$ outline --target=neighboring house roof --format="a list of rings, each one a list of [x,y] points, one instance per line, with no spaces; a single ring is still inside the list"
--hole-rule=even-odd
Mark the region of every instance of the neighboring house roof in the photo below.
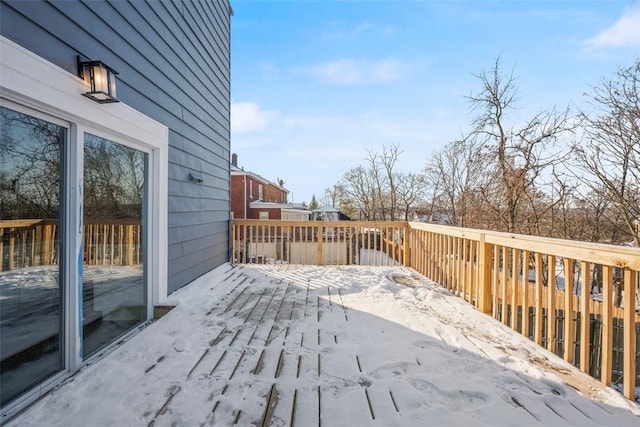
[[[326,205],[323,206],[313,211],[315,213],[327,213],[331,212],[332,213],[339,212],[339,210],[333,207]]]
[[[230,171],[232,176],[250,176],[255,180],[275,187],[289,194],[289,190],[280,185],[269,180],[263,177],[256,173],[249,171],[245,171],[245,170],[231,164]]]
[[[351,218],[345,214],[344,214],[337,209],[333,207],[325,205],[313,211],[314,214],[316,214],[316,218],[328,221],[332,221],[341,220],[339,221],[347,220],[351,220]]]
[[[282,207],[282,211],[290,212],[305,213],[310,214],[311,212],[307,210],[303,209],[284,208],[283,208]]]

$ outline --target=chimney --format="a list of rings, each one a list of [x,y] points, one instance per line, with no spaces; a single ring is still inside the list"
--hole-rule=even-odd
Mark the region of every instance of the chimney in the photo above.
[[[238,157],[236,153],[232,153],[231,160],[232,167],[233,166],[238,167]]]

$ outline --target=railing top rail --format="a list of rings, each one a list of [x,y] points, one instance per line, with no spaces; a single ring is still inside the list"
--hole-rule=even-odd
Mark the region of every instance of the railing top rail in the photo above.
[[[19,220],[0,220],[0,228],[19,228],[30,227],[36,225],[43,224],[45,225],[49,223],[57,223],[57,220],[32,219],[23,219]]]
[[[441,225],[410,222],[410,227],[414,229],[437,233],[454,237],[459,237],[479,241],[480,235],[484,235],[486,243],[558,256],[576,259],[583,261],[618,267],[626,267],[636,270],[640,270],[640,248],[613,245],[533,236],[475,229],[470,229]]]
[[[19,220],[0,220],[0,229],[9,228],[26,228],[41,225],[55,225],[59,223],[59,220],[55,219],[23,219]],[[140,225],[141,223],[140,219],[118,219],[103,218],[99,219],[92,219],[84,221],[84,225]]]
[[[283,220],[237,219],[233,219],[232,223],[236,225],[278,226],[298,226],[317,227],[321,226],[328,227],[362,227],[366,228],[389,227],[404,227],[409,223],[402,221],[319,221],[297,220]]]

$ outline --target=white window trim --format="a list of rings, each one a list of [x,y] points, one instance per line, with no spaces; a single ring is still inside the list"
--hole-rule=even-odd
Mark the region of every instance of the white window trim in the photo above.
[[[66,154],[70,162],[82,166],[84,131],[98,133],[118,142],[149,153],[148,174],[148,208],[146,249],[147,253],[147,318],[152,319],[154,305],[163,304],[167,296],[168,220],[167,194],[168,190],[168,131],[167,127],[123,103],[99,104],[81,95],[86,90],[83,80],[6,38],[0,35],[0,105],[4,105],[3,99],[69,123],[69,142]],[[74,225],[74,230],[68,229],[65,237],[68,241],[65,270],[69,282],[67,304],[77,304],[81,297],[82,271],[82,167],[68,168],[70,172],[66,177],[69,205],[65,213],[68,223]],[[66,369],[73,371],[79,369],[83,364],[80,346],[82,335],[82,324],[77,312],[67,305],[65,330],[67,354]]]
[[[259,219],[262,220],[268,220],[269,218],[269,212],[267,211],[260,211],[259,214]]]

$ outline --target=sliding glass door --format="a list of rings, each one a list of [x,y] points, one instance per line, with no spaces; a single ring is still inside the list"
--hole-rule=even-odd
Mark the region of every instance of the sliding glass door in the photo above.
[[[82,204],[82,275],[63,272],[68,260],[65,227],[70,231],[78,229],[79,223],[72,224],[60,214],[65,211],[66,172],[79,166],[68,161],[70,127],[5,107],[0,108],[0,407],[4,406],[66,368],[65,359],[69,346],[68,338],[80,333],[83,361],[147,319],[147,297],[145,267],[145,255],[148,154],[144,152],[86,132],[81,133],[82,139],[76,139],[84,158]],[[70,290],[77,289],[77,280],[82,280],[81,293],[76,300],[68,299]],[[73,331],[73,322],[67,326],[65,316],[69,319],[82,319],[81,330]]]
[[[63,287],[61,269],[63,253],[61,249],[61,206],[62,158],[67,136],[67,127],[0,106],[0,338],[0,408],[31,388],[64,369]]]
[[[147,154],[143,152],[85,132],[84,143],[84,164],[83,291],[83,357],[87,357],[146,319],[146,304],[144,259],[146,180]]]

